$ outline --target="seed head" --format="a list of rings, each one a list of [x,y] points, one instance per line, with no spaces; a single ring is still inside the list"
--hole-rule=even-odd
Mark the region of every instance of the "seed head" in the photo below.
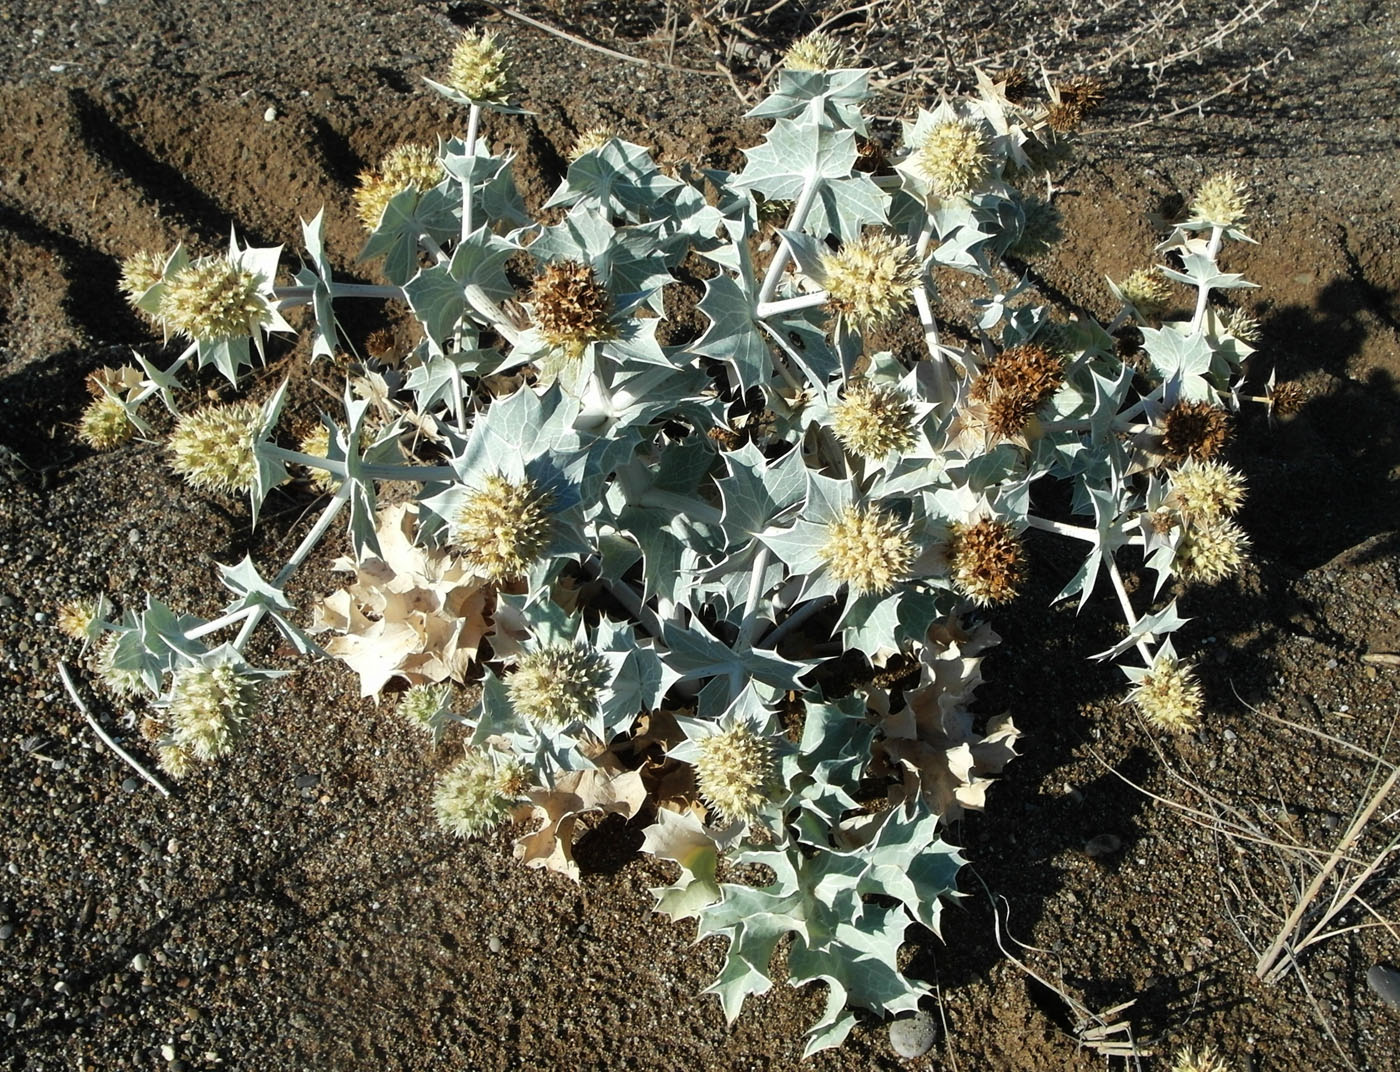
[[[1235,309],[1228,316],[1226,320],[1226,330],[1238,340],[1251,345],[1257,343],[1260,338],[1260,325],[1258,320],[1251,316],[1242,309]]]
[[[96,649],[95,658],[95,671],[100,682],[113,694],[120,697],[137,695],[146,692],[145,680],[139,671],[116,666],[115,660],[118,652],[119,634],[115,632],[109,632],[104,634]]]
[[[465,757],[439,778],[433,794],[432,806],[439,825],[449,833],[462,838],[471,838],[488,832],[507,820],[513,800],[526,780],[518,762],[511,760],[498,769],[490,754],[476,749],[468,749]]]
[[[157,745],[155,750],[159,768],[176,781],[182,780],[191,773],[195,765],[195,758],[187,748],[168,740]]]
[[[1161,729],[1177,732],[1191,732],[1199,725],[1203,704],[1203,693],[1191,666],[1159,655],[1149,671],[1130,692],[1128,700],[1135,705],[1149,724]]]
[[[259,326],[272,323],[270,312],[260,293],[261,285],[256,275],[223,257],[209,257],[196,260],[175,274],[168,284],[159,303],[158,318],[166,327],[198,340],[216,340],[250,336]]]
[[[797,40],[786,51],[781,60],[783,68],[792,71],[814,71],[823,72],[841,67],[845,61],[844,50],[836,38],[822,32],[813,32]]]
[[[608,681],[608,665],[599,653],[582,644],[560,644],[526,653],[506,680],[507,692],[517,711],[532,721],[552,726],[564,726],[577,720],[586,720],[596,711],[599,694]]]
[[[450,706],[452,691],[451,685],[441,684],[437,685],[416,685],[409,688],[400,698],[397,708],[398,714],[410,726],[429,734],[437,733],[442,715]]]
[[[578,356],[588,344],[615,337],[617,332],[610,319],[613,309],[612,297],[589,265],[572,261],[563,261],[547,265],[535,282],[531,293],[534,321],[541,335],[547,342],[573,356]]]
[[[1162,436],[1164,448],[1174,457],[1194,459],[1200,461],[1209,460],[1221,451],[1230,434],[1230,421],[1227,411],[1206,401],[1178,402],[1164,413],[1162,419]]]
[[[524,574],[549,545],[554,533],[554,521],[548,512],[554,497],[548,490],[539,488],[529,478],[514,484],[501,475],[493,474],[485,477],[481,487],[468,495],[451,521],[451,541],[472,571],[490,581],[500,583]]]
[[[1249,543],[1248,537],[1237,523],[1222,515],[1198,521],[1188,526],[1177,551],[1176,569],[1185,580],[1215,583],[1236,573],[1244,562]]]
[[[836,580],[848,584],[853,598],[867,593],[886,594],[907,575],[917,555],[917,550],[897,519],[877,506],[865,511],[851,505],[834,521],[827,526],[827,538],[819,553]]]
[[[949,198],[972,193],[987,175],[990,162],[986,140],[980,125],[973,121],[960,119],[939,123],[912,149],[909,160],[911,169],[930,184],[938,197]]]
[[[1268,390],[1267,399],[1272,410],[1282,416],[1289,416],[1298,412],[1306,402],[1308,396],[1306,390],[1296,382],[1283,382],[1275,385]]]
[[[1051,350],[1037,343],[1023,343],[1007,349],[994,356],[985,368],[983,376],[971,388],[972,397],[979,399],[989,398],[993,384],[1003,392],[1026,402],[1033,410],[1053,395],[1064,381],[1064,360]]]
[[[568,160],[572,163],[588,153],[600,149],[610,141],[617,136],[616,131],[604,126],[596,126],[588,129],[578,135],[568,154]]]
[[[379,225],[384,209],[393,197],[409,189],[425,192],[442,181],[446,173],[434,147],[409,143],[395,147],[381,159],[377,170],[361,172],[354,196],[357,215],[367,230],[372,231]]]
[[[122,261],[119,288],[130,304],[134,307],[150,288],[162,281],[166,257],[161,254],[148,251],[140,251]]]
[[[844,399],[832,408],[832,426],[834,433],[846,448],[856,455],[869,459],[883,459],[892,452],[906,452],[916,444],[915,423],[916,409],[910,397],[893,385],[875,385],[866,380],[852,380],[846,388]]]
[[[79,420],[78,436],[81,441],[98,450],[110,450],[129,440],[137,431],[120,400],[104,393],[90,401]]]
[[[497,45],[494,33],[466,30],[458,41],[451,58],[445,84],[475,103],[505,104],[515,87],[509,70],[505,51]]]
[[[1102,82],[1090,76],[1080,75],[1072,78],[1068,81],[1055,87],[1052,95],[1055,99],[1047,109],[1046,120],[1051,129],[1060,134],[1070,133],[1079,127],[1085,118],[1105,97],[1105,88]]]
[[[171,435],[172,467],[194,486],[202,490],[233,492],[246,491],[254,485],[257,470],[254,449],[261,423],[261,408],[256,402],[244,400],[221,406],[209,406],[181,417]]]
[[[1242,181],[1232,172],[1220,172],[1206,179],[1199,189],[1190,209],[1193,218],[1203,220],[1217,227],[1233,227],[1242,221],[1252,199]]]
[[[1243,502],[1245,486],[1242,476],[1229,466],[1219,462],[1188,459],[1172,473],[1172,502],[1182,515],[1194,521],[1216,519],[1236,512]]]
[[[1213,1048],[1208,1046],[1197,1053],[1190,1047],[1185,1047],[1178,1052],[1169,1072],[1230,1072],[1230,1066],[1214,1052]]]
[[[180,667],[174,672],[169,710],[172,744],[187,750],[196,759],[207,761],[229,753],[245,735],[257,705],[257,686],[254,680],[231,663],[226,662],[213,665],[198,663]]]
[[[820,261],[830,304],[839,314],[846,317],[861,331],[887,323],[908,305],[910,289],[919,282],[919,265],[914,249],[890,234],[871,233],[844,245],[838,251],[823,253]]]
[[[300,440],[298,448],[300,453],[319,458],[328,458],[330,451],[330,431],[325,424],[319,423]],[[309,482],[314,488],[323,493],[334,493],[340,486],[341,482],[340,478],[326,470],[308,466]]]
[[[956,524],[951,527],[947,553],[954,582],[959,591],[980,605],[1008,602],[1016,596],[1025,576],[1024,554],[1021,542],[1013,528],[1002,520],[984,519],[971,524]]]
[[[1124,302],[1131,305],[1144,317],[1156,317],[1161,315],[1167,308],[1172,296],[1172,289],[1168,281],[1154,268],[1139,268],[1130,273],[1119,286]]]
[[[746,724],[740,723],[699,741],[695,763],[699,792],[706,803],[720,813],[726,822],[748,822],[754,818],[767,796],[767,788],[777,774],[772,740],[757,734]]]
[[[56,624],[60,632],[72,639],[80,641],[87,641],[92,625],[102,612],[102,600],[73,600],[65,603],[60,607],[57,615]]]

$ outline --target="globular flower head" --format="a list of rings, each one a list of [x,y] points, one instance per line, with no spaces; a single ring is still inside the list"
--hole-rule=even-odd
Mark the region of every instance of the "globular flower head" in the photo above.
[[[194,486],[204,490],[231,492],[246,491],[254,485],[257,471],[254,449],[260,429],[261,409],[257,403],[244,400],[226,405],[206,407],[180,418],[171,436],[172,467]]]
[[[1173,472],[1170,501],[1184,517],[1201,520],[1212,519],[1235,513],[1243,502],[1245,487],[1243,477],[1228,465],[1220,462],[1189,459]]]
[[[1226,171],[1212,175],[1202,183],[1190,208],[1192,217],[1222,228],[1234,227],[1241,223],[1252,199],[1245,185],[1235,173]]]
[[[568,153],[568,160],[572,163],[588,153],[600,149],[618,135],[613,129],[603,126],[597,126],[588,129],[579,134]]]
[[[867,593],[884,594],[892,590],[898,582],[906,578],[917,556],[917,549],[898,518],[878,507],[865,510],[851,506],[827,526],[827,538],[819,553],[835,579],[849,585],[851,596],[859,596]]]
[[[475,103],[505,104],[514,88],[505,50],[496,44],[495,34],[466,29],[455,47],[450,62],[445,84]]]
[[[1003,440],[1019,437],[1037,410],[1060,387],[1064,377],[1064,360],[1051,349],[1034,342],[1013,346],[994,356],[968,392],[972,400],[985,403],[987,427],[996,439]]]
[[[708,805],[720,813],[726,822],[748,822],[755,818],[767,795],[777,771],[776,756],[772,740],[755,732],[752,727],[742,722],[697,741],[696,776],[700,795]]]
[[[195,766],[195,758],[188,748],[167,739],[157,744],[155,749],[158,767],[166,774],[177,781],[182,780],[192,772]]]
[[[515,797],[519,795],[526,781],[523,769],[513,760],[503,762],[499,767],[490,754],[480,749],[468,749],[466,756],[439,778],[432,797],[432,806],[439,825],[447,832],[462,838],[475,837],[490,831],[508,820]]]
[[[1168,281],[1154,268],[1139,268],[1130,273],[1119,285],[1119,290],[1125,303],[1131,305],[1142,315],[1148,317],[1159,317],[1167,308],[1172,296],[1172,289]]]
[[[168,714],[173,744],[187,750],[195,758],[204,761],[215,759],[230,752],[245,735],[257,705],[257,684],[254,678],[229,661],[210,664],[196,663],[180,667],[174,672]]]
[[[81,441],[98,450],[110,450],[129,440],[137,430],[119,399],[104,393],[91,400],[83,412],[78,425],[78,436]]]
[[[1237,339],[1247,344],[1252,345],[1260,341],[1261,329],[1259,321],[1242,309],[1234,309],[1228,316],[1226,320],[1226,330]]]
[[[904,452],[912,448],[917,441],[915,422],[917,412],[911,397],[893,385],[878,385],[862,379],[851,381],[847,386],[843,400],[832,408],[832,429],[843,445],[854,454],[869,459],[883,459],[892,452]]]
[[[540,488],[528,477],[516,483],[499,474],[488,474],[463,500],[450,521],[450,540],[465,565],[478,575],[494,583],[501,583],[523,575],[548,547],[556,528],[549,511],[554,497],[548,489]]]
[[[1054,87],[1052,94],[1053,100],[1046,113],[1046,122],[1058,134],[1070,133],[1079,127],[1088,113],[1101,103],[1105,95],[1105,85],[1099,80],[1089,75],[1078,75]]]
[[[919,282],[919,262],[913,249],[892,235],[875,232],[864,236],[820,257],[829,304],[861,331],[886,323],[908,306],[910,289]]]
[[[1300,411],[1308,398],[1307,391],[1299,383],[1289,381],[1272,385],[1267,390],[1267,402],[1271,411],[1281,416],[1290,416]]]
[[[426,145],[409,143],[397,146],[382,158],[376,170],[361,172],[354,196],[356,212],[366,229],[372,231],[379,225],[384,209],[396,195],[410,189],[425,192],[440,183],[446,174],[435,148]]]
[[[441,726],[443,715],[449,709],[452,693],[451,685],[444,684],[432,685],[420,684],[411,687],[402,694],[397,706],[398,715],[410,726],[429,734],[436,734]]]
[[[1185,1047],[1178,1052],[1169,1072],[1230,1072],[1230,1066],[1217,1055],[1213,1048],[1208,1046],[1198,1052],[1189,1047]]]
[[[166,259],[164,255],[148,251],[140,251],[122,261],[119,283],[119,287],[123,294],[133,306],[154,286],[162,281]]]
[[[1151,668],[1141,677],[1127,698],[1150,724],[1158,728],[1175,732],[1191,732],[1198,726],[1203,708],[1203,693],[1190,665],[1181,663],[1172,657],[1158,656]]]
[[[142,675],[138,670],[121,667],[116,664],[120,635],[116,631],[104,634],[96,649],[94,669],[100,683],[116,696],[124,697],[138,695],[146,691],[146,685]]]
[[[973,193],[989,173],[990,161],[986,139],[981,126],[973,120],[953,119],[935,125],[924,138],[911,148],[909,166],[913,172],[928,182],[939,197],[948,198]]]
[[[1161,425],[1163,444],[1168,453],[1176,457],[1194,459],[1199,461],[1211,459],[1222,449],[1230,434],[1230,416],[1225,410],[1206,401],[1184,401],[1172,406],[1162,416]]]
[[[176,273],[167,283],[158,308],[158,318],[168,329],[183,333],[195,340],[218,340],[249,336],[260,326],[273,324],[273,318],[262,293],[263,285],[258,276],[224,257],[206,257],[192,262]]]
[[[839,41],[831,35],[821,32],[812,32],[797,40],[783,53],[782,68],[793,71],[828,71],[842,66],[845,61],[844,51]]]
[[[506,680],[507,692],[517,712],[532,721],[551,726],[564,726],[572,722],[589,718],[597,709],[598,698],[609,677],[608,663],[600,654],[586,645],[574,643],[554,645],[526,653]]]
[[[87,641],[92,633],[93,625],[104,613],[105,600],[100,598],[89,600],[72,600],[65,603],[60,607],[57,615],[56,624],[60,632],[74,640]]]
[[[300,453],[319,458],[328,458],[330,451],[330,429],[323,423],[318,423],[314,428],[301,438],[298,447]],[[339,487],[341,482],[339,478],[327,470],[308,466],[310,484],[321,493],[334,493]]]
[[[1175,565],[1178,573],[1187,580],[1214,583],[1227,578],[1237,572],[1245,561],[1249,540],[1241,527],[1231,519],[1221,516],[1216,516],[1198,521],[1188,526],[1178,547]]]
[[[541,336],[552,345],[572,356],[578,356],[588,344],[615,337],[618,331],[611,321],[613,304],[611,296],[590,265],[574,261],[562,261],[547,265],[532,287],[531,297],[534,322]]]
[[[969,524],[956,524],[951,527],[947,552],[952,578],[959,591],[980,605],[1008,602],[1016,596],[1025,576],[1024,551],[1018,535],[1008,522],[995,519],[985,519]]]

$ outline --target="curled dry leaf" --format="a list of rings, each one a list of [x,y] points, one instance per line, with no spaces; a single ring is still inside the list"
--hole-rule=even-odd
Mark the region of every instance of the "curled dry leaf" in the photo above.
[[[354,583],[322,601],[314,610],[313,631],[334,630],[340,634],[324,644],[325,649],[345,662],[360,678],[362,696],[377,696],[392,677],[401,677],[411,685],[463,680],[483,638],[489,632],[487,587],[458,558],[443,550],[418,547],[412,542],[417,522],[415,506],[400,503],[383,509],[376,532],[383,556],[357,563],[343,556],[332,567],[357,573]]]
[[[541,826],[536,831],[516,840],[515,856],[528,866],[556,871],[580,882],[581,875],[572,854],[574,832],[579,819],[591,813],[607,814],[618,813],[629,819],[636,815],[646,801],[646,791],[641,774],[635,771],[617,774],[595,769],[567,772],[556,778],[554,787],[530,789],[526,794],[532,803],[521,810],[528,813],[521,817],[541,820]]]

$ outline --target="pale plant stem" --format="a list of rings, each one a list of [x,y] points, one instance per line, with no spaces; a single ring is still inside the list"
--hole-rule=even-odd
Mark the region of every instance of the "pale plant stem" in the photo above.
[[[791,257],[791,248],[787,240],[783,238],[770,264],[761,286],[758,301],[760,305],[771,301],[775,292],[779,281]],[[810,174],[804,178],[804,184],[788,224],[788,230],[799,230],[802,226],[821,185],[816,175]]]
[[[240,621],[254,613],[255,606],[248,606],[221,616],[206,623],[186,631],[183,634],[186,639],[194,640],[213,633],[225,627]]]
[[[770,560],[770,550],[765,546],[760,546],[751,569],[750,581],[736,645],[740,649],[750,647],[757,624],[757,611],[764,589],[764,582]]]
[[[1131,317],[1131,312],[1125,306],[1105,328],[1105,333],[1111,336],[1117,330]]]
[[[467,303],[481,316],[486,320],[490,327],[513,346],[519,343],[520,333],[497,303],[493,300],[476,284],[468,284],[463,291]],[[419,234],[419,244],[426,251],[440,264],[450,263],[451,258],[429,235]]]
[[[756,306],[755,315],[757,319],[762,320],[818,307],[826,303],[828,296],[824,289],[816,292],[798,295],[792,298],[761,302]]]
[[[461,237],[464,243],[473,231],[473,212],[474,208],[472,184],[465,180],[461,183],[463,199]],[[469,113],[465,152],[469,158],[474,158],[479,129],[481,110],[480,105],[472,102]]]
[[[410,466],[370,464],[360,467],[360,475],[363,479],[393,481],[417,481],[454,480],[457,472],[449,466]],[[266,453],[288,463],[319,469],[343,479],[347,473],[344,462],[290,450],[272,445],[265,445]]]
[[[146,781],[164,796],[169,797],[171,792],[151,773],[147,770],[129,753],[118,744],[99,724],[79,695],[65,663],[59,662],[58,669],[61,680],[67,692],[94,732],[112,751]]]
[[[1130,630],[1136,625],[1139,619],[1135,612],[1115,560],[1112,556],[1106,556],[1107,569],[1124,615]],[[1136,647],[1147,668],[1151,670],[1156,659],[1145,637],[1137,641]]]
[[[826,596],[807,601],[791,613],[762,639],[767,648],[776,649],[777,645],[791,633],[819,612],[835,602],[834,597]]]
[[[332,298],[403,299],[404,295],[402,288],[389,285],[334,283],[330,286]],[[316,288],[309,286],[287,286],[274,288],[274,292],[279,309],[286,309],[309,303],[312,299]]]
[[[1200,333],[1211,288],[1206,285],[1199,285],[1195,312],[1190,325],[1190,332],[1194,335]],[[1223,241],[1224,229],[1214,224],[1205,254],[1213,263],[1218,255]]]
[[[1080,526],[1028,514],[1026,519],[1029,526],[1045,531],[1094,543],[1098,543],[1099,535],[1096,529],[1085,526]],[[1140,519],[1134,518],[1125,522],[1121,531],[1125,533],[1133,531],[1140,527]]]

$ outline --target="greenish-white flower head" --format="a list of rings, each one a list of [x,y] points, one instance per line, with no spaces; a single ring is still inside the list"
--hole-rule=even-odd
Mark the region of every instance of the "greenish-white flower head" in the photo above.
[[[902,521],[893,514],[877,506],[866,509],[849,505],[826,526],[826,539],[819,552],[833,578],[849,586],[851,595],[857,597],[868,593],[886,594],[907,577],[918,554],[917,547],[910,538]]]
[[[480,749],[468,749],[466,755],[439,778],[433,792],[432,807],[438,823],[445,831],[458,837],[471,838],[488,832],[506,821],[513,805],[528,783],[527,773],[519,762],[513,759],[503,759],[498,763],[491,753]]]
[[[506,679],[507,692],[517,712],[533,722],[557,727],[591,718],[597,710],[599,698],[610,677],[610,666],[600,653],[581,643],[559,643],[525,653]]]
[[[494,583],[501,583],[523,575],[548,547],[554,533],[554,522],[550,513],[553,497],[549,490],[538,486],[529,477],[514,481],[494,472],[483,477],[475,488],[466,495],[450,521],[450,542],[465,564],[476,574]]]
[[[129,416],[125,407],[118,398],[103,392],[89,402],[79,420],[78,436],[81,441],[98,450],[110,450],[128,441],[138,431]]]
[[[447,684],[420,684],[411,687],[402,694],[397,706],[397,712],[407,725],[422,732],[435,736],[440,732],[446,714],[450,709],[453,688]]]
[[[1198,1051],[1191,1047],[1185,1047],[1178,1051],[1169,1072],[1232,1072],[1230,1065],[1218,1055],[1212,1047],[1207,1046]]]
[[[159,304],[157,317],[166,328],[200,341],[230,339],[251,336],[261,327],[271,328],[276,324],[263,293],[267,282],[251,271],[225,257],[205,257],[192,262],[177,272],[167,282]]]
[[[908,307],[911,301],[911,288],[919,282],[919,263],[913,248],[893,235],[882,232],[869,232],[837,249],[820,255],[820,263],[829,306],[858,329],[864,331],[887,323]]]
[[[196,761],[189,748],[176,743],[172,740],[167,739],[157,743],[155,750],[157,763],[161,771],[177,781],[183,780],[195,769]]]
[[[1172,490],[1167,502],[1188,519],[1206,521],[1234,514],[1243,503],[1245,488],[1243,477],[1235,470],[1222,462],[1187,459],[1172,474]]]
[[[1245,184],[1234,172],[1227,171],[1214,174],[1202,183],[1190,208],[1191,218],[1222,228],[1235,228],[1242,222],[1252,199]]]
[[[255,448],[261,429],[262,409],[256,402],[243,400],[226,405],[206,407],[181,417],[170,437],[171,466],[192,485],[203,490],[230,492],[248,491],[257,478]]]
[[[140,251],[122,261],[119,283],[119,288],[133,307],[154,286],[162,281],[166,259],[166,255],[149,251]]]
[[[74,640],[86,641],[91,637],[95,625],[105,612],[105,596],[97,599],[81,599],[68,601],[60,606],[56,620],[56,625],[60,632]]]
[[[258,681],[230,660],[193,663],[178,667],[173,674],[168,712],[172,743],[187,750],[196,759],[206,761],[218,758],[230,752],[246,734],[257,707]]]
[[[1117,287],[1122,301],[1131,306],[1144,317],[1156,317],[1165,312],[1171,300],[1172,290],[1169,282],[1154,268],[1139,268],[1131,272]]]
[[[809,71],[822,72],[832,70],[846,65],[845,50],[839,41],[831,35],[819,31],[808,34],[794,42],[784,53],[782,59],[783,68],[790,71]]]
[[[146,691],[146,684],[140,671],[116,665],[121,634],[117,632],[106,632],[98,643],[95,652],[95,671],[101,684],[114,695],[124,697],[138,695]]]
[[[395,147],[382,158],[377,169],[364,171],[359,176],[359,183],[354,193],[356,212],[366,229],[371,232],[379,225],[384,209],[395,196],[407,190],[415,190],[421,193],[433,188],[447,176],[435,147],[421,144],[408,143]]]
[[[1177,550],[1176,567],[1178,573],[1186,580],[1216,583],[1237,573],[1246,559],[1249,540],[1242,528],[1230,518],[1219,515],[1200,519],[1188,525]]]
[[[1150,669],[1134,671],[1135,685],[1127,698],[1152,726],[1173,732],[1192,732],[1199,724],[1203,708],[1203,692],[1190,665],[1178,661],[1171,652],[1158,655]]]
[[[854,379],[848,385],[843,399],[832,408],[832,430],[844,446],[853,453],[866,459],[881,459],[893,452],[904,452],[913,448],[918,440],[916,425],[918,411],[911,397],[893,384],[876,384],[864,379]]]
[[[752,821],[768,797],[777,772],[777,756],[770,737],[757,733],[747,722],[737,722],[717,733],[700,738],[696,743],[695,771],[699,792],[705,803],[718,812],[727,823]]]
[[[988,175],[991,163],[986,139],[981,124],[971,119],[952,119],[934,124],[921,139],[910,147],[908,168],[923,179],[937,196],[947,198],[967,195],[975,191]]]
[[[506,51],[498,45],[494,33],[465,30],[455,47],[450,61],[445,83],[450,88],[476,104],[506,104],[514,88]]]
[[[601,149],[610,141],[617,137],[617,132],[611,128],[604,126],[595,126],[584,131],[578,135],[568,153],[567,158],[572,163],[587,154]]]

